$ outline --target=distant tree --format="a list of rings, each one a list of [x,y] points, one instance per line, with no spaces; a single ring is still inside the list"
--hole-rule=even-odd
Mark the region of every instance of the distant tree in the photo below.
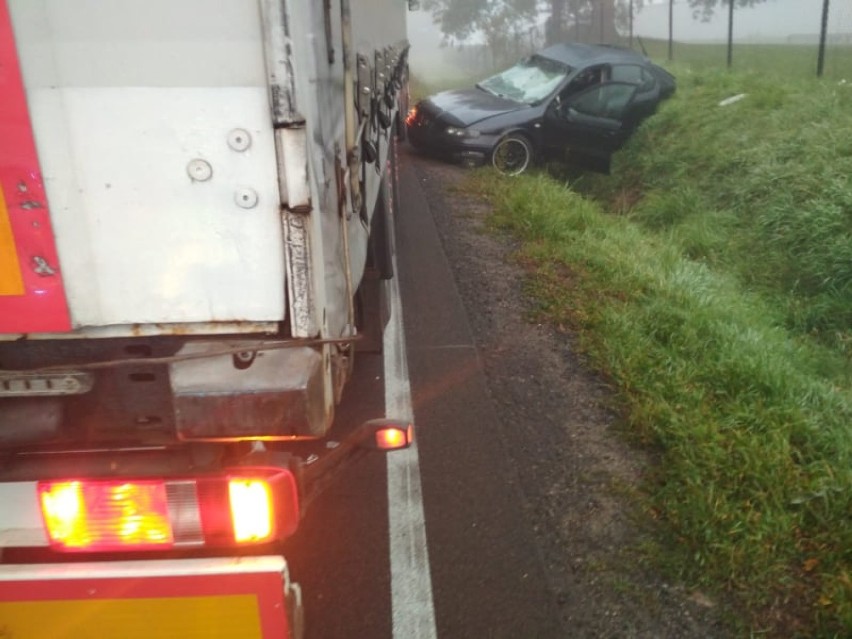
[[[544,39],[546,44],[568,41],[615,43],[620,41],[617,26],[626,27],[630,0],[422,0],[421,7],[432,12],[435,23],[439,24],[446,41],[463,42],[476,32],[482,34],[488,46],[498,53],[505,52],[509,42],[532,28],[541,13],[548,15],[544,25]],[[717,9],[727,8],[732,0],[687,0],[697,18],[709,20]],[[762,3],[767,0],[733,0],[738,7],[747,7]],[[641,8],[646,0],[633,0],[633,10]]]
[[[619,39],[616,27],[625,12],[620,11],[621,5],[627,5],[628,0],[548,0],[550,14],[546,22],[545,39],[547,44],[570,41],[617,43]],[[641,4],[642,0],[636,0]]]
[[[518,45],[534,26],[538,11],[537,0],[423,0],[422,7],[432,12],[434,22],[440,26],[445,42],[450,43],[464,42],[474,34],[480,35],[496,60],[503,62],[510,60],[519,54]]]
[[[439,24],[445,38],[452,41],[464,41],[475,32],[483,32],[488,39],[490,30],[497,28],[504,30],[510,28],[512,23],[521,25],[530,23],[535,17],[537,12],[536,0],[423,0],[421,6],[432,13],[434,21]]]
[[[731,0],[689,0],[689,4],[693,9],[693,13],[698,17],[705,21],[711,18],[717,8],[721,9],[729,6]],[[767,0],[736,0],[736,6],[743,7],[748,7],[765,2]]]
[[[439,24],[446,41],[464,41],[474,33],[482,33],[489,45],[496,45],[503,40],[533,27],[538,16],[543,13],[548,16],[544,25],[545,44],[574,40],[589,42],[618,42],[616,24],[626,16],[626,7],[629,0],[422,0],[421,7],[432,12],[434,21]],[[634,0],[635,6],[641,6],[643,0]]]

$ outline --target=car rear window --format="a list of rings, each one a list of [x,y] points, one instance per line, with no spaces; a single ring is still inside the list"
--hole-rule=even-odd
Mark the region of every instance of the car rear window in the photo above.
[[[638,85],[640,91],[645,91],[653,87],[654,83],[654,76],[640,65],[613,65],[611,72],[611,80],[617,82],[623,82]]]

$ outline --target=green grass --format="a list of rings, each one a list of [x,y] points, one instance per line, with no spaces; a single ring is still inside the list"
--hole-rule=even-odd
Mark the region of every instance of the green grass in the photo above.
[[[852,629],[852,182],[852,87],[807,80],[780,84],[763,76],[678,70],[679,91],[617,156],[611,177],[585,175],[572,185],[542,174],[510,180],[484,171],[473,175],[469,186],[494,202],[494,223],[522,237],[525,262],[535,270],[529,287],[541,317],[574,328],[591,362],[613,380],[623,403],[625,427],[634,439],[660,450],[660,462],[648,480],[648,509],[664,526],[665,563],[691,584],[728,593],[745,614],[751,632],[780,636],[842,637]],[[717,107],[719,100],[744,91],[748,96],[736,105]]]
[[[762,75],[683,71],[679,73],[679,92],[656,117],[649,120],[627,148],[616,156],[612,178],[588,177],[577,187],[613,208],[620,208],[638,224],[666,235],[688,257],[735,274],[743,285],[771,297],[785,326],[794,333],[813,338],[846,355],[846,375],[852,375],[852,234],[852,86],[812,80],[791,81],[782,85]],[[748,94],[741,102],[725,107],[717,106],[723,98],[742,93]]]
[[[818,45],[750,44],[734,43],[732,52],[732,68],[736,71],[748,71],[772,74],[778,80],[799,79],[816,77],[818,54]],[[727,44],[697,44],[673,42],[673,61],[696,70],[724,69],[727,64]],[[823,75],[827,79],[852,81],[852,45],[826,45]],[[642,44],[650,58],[660,61],[666,60],[668,55],[668,41],[643,39]],[[634,48],[639,49],[638,43]]]

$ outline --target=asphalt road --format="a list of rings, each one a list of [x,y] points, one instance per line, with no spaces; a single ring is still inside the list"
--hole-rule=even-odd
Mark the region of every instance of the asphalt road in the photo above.
[[[417,157],[402,153],[399,165],[399,200],[404,204],[397,212],[397,256],[414,418],[416,426],[436,635],[442,638],[494,637],[543,638],[566,636],[560,626],[557,608],[547,587],[541,558],[523,508],[516,467],[494,429],[499,413],[488,394],[482,364],[473,343],[467,317],[416,172]],[[386,459],[378,455],[362,460],[313,505],[296,537],[288,543],[287,554],[292,576],[302,584],[309,638],[381,638],[394,636],[389,547]],[[358,354],[354,378],[339,409],[338,419],[356,422],[385,414],[382,356]]]

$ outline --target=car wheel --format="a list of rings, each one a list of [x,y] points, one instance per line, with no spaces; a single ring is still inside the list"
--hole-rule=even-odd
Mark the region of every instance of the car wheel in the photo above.
[[[518,134],[510,134],[501,139],[495,147],[492,153],[492,164],[499,172],[509,175],[517,175],[528,169],[532,163],[534,154],[532,144],[525,136]]]

